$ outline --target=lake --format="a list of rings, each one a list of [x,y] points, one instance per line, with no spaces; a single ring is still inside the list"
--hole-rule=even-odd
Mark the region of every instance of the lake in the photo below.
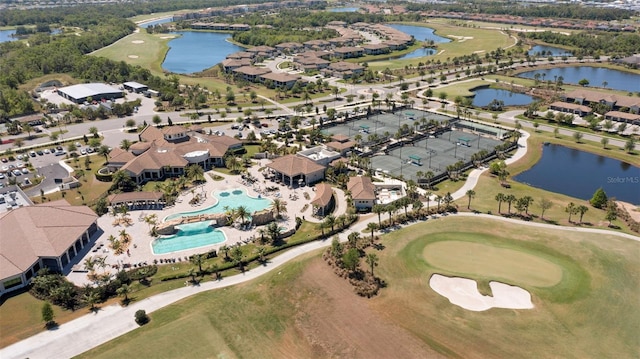
[[[11,35],[15,34],[15,30],[0,30],[0,42],[16,41],[15,40],[17,39],[11,36]]]
[[[498,100],[502,100],[506,106],[521,106],[530,104],[533,100],[533,97],[528,95],[509,91],[510,90],[487,88],[483,88],[471,91],[475,93],[473,99],[473,106],[482,107],[486,106],[495,99]]]
[[[327,11],[331,12],[357,12],[359,9],[359,7],[338,7],[336,8],[332,8]]]
[[[168,23],[173,21],[173,17],[166,17],[168,18],[163,18],[150,21],[142,23],[141,22],[138,26],[142,28],[146,28],[150,26],[154,26],[166,23]]]
[[[436,54],[437,50],[432,48],[420,48],[401,56],[395,57],[392,58],[395,59],[406,59],[417,58],[426,56],[430,56]]]
[[[542,56],[555,56],[553,57],[560,56],[573,56],[571,52],[568,50],[561,48],[543,45],[534,45],[528,52],[529,55]],[[544,53],[546,55],[541,55]]]
[[[562,76],[564,83],[577,84],[582,79],[587,79],[589,82],[589,86],[602,87],[604,82],[608,82],[605,87],[624,91],[635,92],[640,92],[640,75],[632,73],[611,69],[598,67],[584,66],[573,66],[569,67],[561,67],[549,69],[542,69],[520,73],[516,76],[523,78],[528,78],[533,79],[536,73],[547,74],[539,79],[546,81],[555,81],[555,78]]]
[[[198,72],[211,67],[223,61],[228,54],[244,50],[243,48],[225,40],[231,37],[231,33],[224,33],[184,31],[182,32],[174,32],[170,34],[182,35],[168,42],[169,48],[162,66],[165,70],[176,73],[185,74]]]
[[[418,26],[398,24],[386,24],[386,26],[399,30],[409,35],[412,35],[416,40],[421,41],[427,41],[432,40],[437,43],[444,43],[451,42],[451,40],[434,34],[434,29]]]
[[[544,147],[541,159],[530,169],[516,176],[514,180],[549,191],[563,194],[585,200],[589,200],[597,189],[602,187],[609,198],[614,197],[619,200],[625,201],[640,206],[640,168],[618,160],[578,150],[552,144]]]

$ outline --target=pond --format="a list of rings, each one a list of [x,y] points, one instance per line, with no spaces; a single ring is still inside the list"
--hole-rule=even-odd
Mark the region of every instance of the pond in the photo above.
[[[589,200],[597,189],[602,187],[609,198],[614,197],[619,200],[631,203],[635,205],[640,205],[640,168],[625,162],[562,146],[551,144],[543,147],[542,158],[530,169],[516,176],[514,180],[549,191],[563,194],[585,200]]]
[[[16,31],[14,30],[0,30],[0,42],[16,41],[16,38],[12,37],[13,33],[14,35]]]
[[[327,11],[331,12],[356,12],[361,8],[357,7],[338,7],[336,8],[332,8]]]
[[[534,55],[543,57],[548,56],[573,56],[569,50],[561,48],[551,46],[541,45],[534,45],[527,53],[532,56]]]
[[[198,72],[211,67],[223,61],[228,54],[244,50],[243,48],[227,41],[225,41],[231,37],[230,33],[182,31],[184,32],[174,32],[170,34],[181,36],[169,41],[169,49],[162,65],[163,69],[175,73],[186,74]]]
[[[503,101],[505,106],[522,106],[530,104],[533,100],[533,97],[525,94],[517,93],[502,89],[484,88],[471,91],[475,93],[472,104],[477,107],[482,107],[486,106],[495,99]]]
[[[397,24],[386,24],[386,26],[399,30],[409,35],[413,36],[416,40],[421,41],[428,41],[432,40],[436,43],[444,43],[451,42],[451,40],[434,34],[434,29],[426,27],[409,25]]]
[[[562,76],[564,83],[577,84],[582,79],[587,79],[589,82],[589,86],[603,87],[632,92],[640,92],[640,74],[631,73],[613,69],[587,66],[573,66],[569,67],[561,67],[549,69],[542,69],[520,73],[516,76],[523,78],[534,79],[536,74],[541,74],[540,80],[545,81],[555,81],[556,78]]]
[[[417,58],[427,56],[431,56],[437,53],[437,50],[432,48],[420,48],[401,56],[395,57],[392,58],[395,59],[406,59]]]
[[[165,18],[157,19],[149,21],[144,22],[139,24],[138,26],[142,28],[146,28],[150,26],[154,26],[162,24],[171,22],[173,21],[173,17],[167,17]]]

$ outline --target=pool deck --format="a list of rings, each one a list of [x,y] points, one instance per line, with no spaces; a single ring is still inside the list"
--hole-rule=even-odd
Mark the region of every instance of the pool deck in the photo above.
[[[279,192],[279,198],[287,203],[287,211],[278,223],[286,231],[295,227],[295,216],[304,217],[307,221],[320,223],[321,219],[312,216],[312,207],[310,203],[315,195],[312,187],[304,187],[293,189],[273,182],[263,181],[263,176],[257,171],[271,161],[260,160],[249,169],[249,173],[259,181],[251,185],[244,184],[240,176],[223,174],[215,171],[205,173],[206,182],[195,188],[195,193],[206,193],[206,198],[198,206],[193,206],[188,202],[193,196],[190,189],[185,191],[179,196],[175,205],[159,210],[133,210],[129,212],[130,226],[114,225],[114,217],[109,212],[98,219],[98,225],[103,231],[93,244],[93,249],[103,244],[100,249],[95,252],[88,250],[85,256],[77,256],[68,267],[83,268],[83,261],[90,256],[106,256],[106,263],[113,266],[131,265],[141,263],[152,264],[154,259],[175,259],[177,263],[192,255],[218,249],[224,245],[230,246],[247,243],[253,238],[259,238],[258,227],[247,230],[242,230],[228,226],[218,227],[225,235],[227,239],[221,243],[170,253],[157,255],[153,253],[151,244],[154,239],[149,233],[150,227],[142,220],[146,215],[156,214],[159,222],[164,220],[169,215],[185,212],[189,212],[209,207],[217,203],[213,193],[241,188],[251,197],[261,196],[273,200]],[[117,256],[109,247],[108,237],[112,235],[117,238],[123,229],[133,238],[129,248],[129,252]],[[337,216],[346,212],[346,198],[342,190],[334,188],[336,195],[336,209],[333,214]],[[67,275],[68,279],[79,285],[89,283],[86,272],[71,272]],[[281,190],[265,196],[264,188],[278,186]],[[208,173],[214,173],[226,179],[219,181],[213,181]],[[304,193],[309,194],[309,200],[305,200]],[[292,195],[297,195],[297,200],[291,200]],[[307,208],[303,211],[304,204],[308,204]]]

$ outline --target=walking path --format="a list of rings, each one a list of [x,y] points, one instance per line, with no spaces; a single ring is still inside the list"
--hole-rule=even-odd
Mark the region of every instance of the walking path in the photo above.
[[[89,314],[67,323],[62,324],[58,329],[43,332],[0,350],[0,358],[48,358],[53,353],[62,358],[75,356],[127,333],[138,327],[134,320],[134,315],[137,310],[142,309],[149,313],[167,306],[189,296],[209,290],[227,287],[251,280],[276,269],[283,264],[301,255],[329,246],[331,241],[327,239],[322,241],[316,241],[291,249],[272,259],[269,263],[246,272],[217,281],[207,282],[197,286],[190,286],[161,293],[124,307],[113,305],[102,308],[96,313]],[[565,227],[543,223],[529,222],[485,214],[477,214],[461,212],[450,216],[479,217],[527,226],[577,232],[596,233],[619,236],[640,242],[640,237],[606,230],[574,227]],[[451,195],[456,199],[464,197],[467,191],[475,186],[479,177],[486,169],[478,169],[471,172],[467,181],[463,187]],[[353,225],[349,230],[338,234],[341,241],[346,241],[349,233],[363,231],[369,222],[377,222],[377,216],[370,216]],[[524,132],[519,141],[520,147],[506,163],[512,163],[526,155],[526,140],[530,134]],[[430,221],[441,216],[432,216]]]

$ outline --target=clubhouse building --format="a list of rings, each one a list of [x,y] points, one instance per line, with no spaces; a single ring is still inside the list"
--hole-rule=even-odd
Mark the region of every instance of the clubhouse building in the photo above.
[[[89,245],[91,236],[99,230],[97,222],[98,216],[87,206],[72,206],[64,200],[60,200],[37,205],[20,207],[4,213],[0,213],[0,276],[0,296],[26,286],[41,268],[48,268],[53,272],[62,272],[84,247]]]
[[[139,134],[140,142],[135,143],[126,151],[115,147],[109,154],[108,169],[113,172],[123,170],[130,176],[135,183],[139,184],[152,180],[159,180],[169,177],[177,177],[183,175],[187,166],[191,164],[196,164],[202,167],[205,171],[215,167],[225,166],[224,159],[227,154],[242,147],[242,142],[234,138],[227,136],[208,135],[191,130],[181,126],[169,126],[161,129],[149,125]]]

